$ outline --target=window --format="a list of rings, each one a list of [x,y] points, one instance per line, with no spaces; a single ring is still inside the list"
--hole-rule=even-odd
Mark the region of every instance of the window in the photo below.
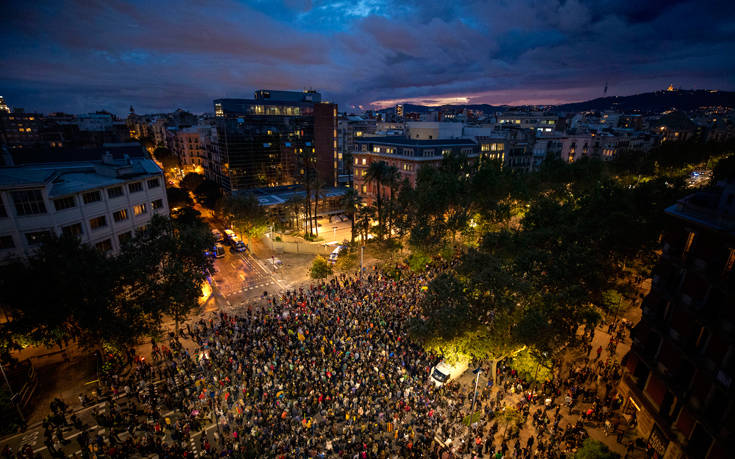
[[[123,187],[121,186],[115,186],[117,187],[108,188],[107,190],[108,196],[110,199],[120,197],[124,195]]]
[[[364,167],[366,164],[366,158],[362,158],[361,163]]]
[[[39,245],[42,241],[50,236],[50,232],[47,230],[43,231],[39,231],[35,232],[25,233],[26,238],[29,245]]]
[[[367,187],[366,185],[362,185],[361,188],[361,192],[365,194],[366,192],[367,194]]]
[[[359,164],[359,160],[358,158],[354,158],[354,164],[357,165]]]
[[[100,191],[95,191],[89,192],[83,194],[83,202],[86,204],[92,203],[94,202],[101,201],[101,195]]]
[[[360,174],[362,177],[366,176],[367,172],[367,170],[364,170],[364,169],[360,171],[362,173]]]
[[[448,148],[444,148],[446,149],[442,149],[442,155],[444,156],[448,155],[452,153],[452,150]]]
[[[122,209],[113,213],[113,218],[115,222],[120,222],[128,219],[127,209]]]
[[[434,156],[434,150],[432,149],[425,149],[427,150],[423,150],[423,156],[425,157],[429,157]]]
[[[89,220],[91,229],[94,230],[107,226],[106,219],[105,215],[91,219],[90,222]]]
[[[483,143],[480,147],[480,151],[490,151],[490,144],[488,143]]]
[[[112,250],[112,244],[111,239],[107,239],[95,244],[96,248],[101,251],[106,253]]]
[[[143,182],[135,182],[137,183],[132,183],[128,185],[128,188],[130,193],[134,193],[139,192],[143,190],[142,183]]]
[[[146,205],[145,204],[141,204],[134,206],[134,216],[139,216],[146,213]]]
[[[60,211],[66,209],[75,207],[76,205],[75,196],[69,196],[62,198],[57,199],[53,200],[56,211]]]
[[[83,228],[81,223],[77,223],[75,224],[74,224],[62,227],[62,234],[69,236],[71,235],[78,236],[82,234],[83,232]]]
[[[152,205],[152,209],[155,210],[159,209],[163,207],[163,203],[162,199],[157,199],[159,200],[156,200],[151,203]]]
[[[0,236],[0,250],[3,250],[15,248],[15,244],[12,236],[10,235],[6,235],[8,236]]]
[[[11,194],[16,210],[17,215],[20,216],[40,214],[46,213],[46,209],[41,190],[28,190],[24,191],[13,191]]]
[[[129,241],[132,237],[132,233],[133,232],[130,231],[122,233],[118,236],[119,245],[122,246]]]

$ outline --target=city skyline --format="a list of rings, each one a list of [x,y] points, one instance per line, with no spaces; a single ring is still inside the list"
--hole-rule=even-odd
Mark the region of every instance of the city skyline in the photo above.
[[[211,3],[156,3],[155,8],[138,2],[38,2],[31,4],[9,2],[0,7],[7,22],[0,36],[0,60],[5,64],[0,86],[8,105],[45,112],[62,111],[77,113],[106,109],[122,115],[131,104],[139,112],[169,111],[179,107],[196,112],[212,112],[212,99],[223,97],[249,97],[256,88],[296,89],[315,88],[348,111],[352,106],[380,108],[403,102],[430,105],[449,103],[492,104],[551,104],[581,101],[603,96],[603,88],[608,84],[607,95],[625,95],[662,89],[670,85],[686,88],[735,90],[734,63],[728,56],[735,54],[735,15],[723,2],[606,2],[493,2],[471,1],[449,6],[441,2],[394,2],[387,0],[363,0],[351,3],[288,0],[239,2],[224,0]]]

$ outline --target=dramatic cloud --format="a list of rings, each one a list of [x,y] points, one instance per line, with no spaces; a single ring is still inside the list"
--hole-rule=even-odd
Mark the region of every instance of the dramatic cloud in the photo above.
[[[3,25],[0,31],[0,92],[10,104],[44,112],[60,110],[77,113],[105,108],[122,114],[132,104],[138,112],[167,111],[180,107],[199,112],[212,110],[212,99],[222,97],[250,97],[255,88],[293,89],[314,88],[341,105],[388,106],[405,100],[420,103],[557,103],[601,96],[606,81],[612,96],[659,89],[671,83],[684,87],[735,89],[735,9],[726,1],[554,0],[466,0],[459,2],[440,0],[208,0],[181,1],[59,0],[55,1],[7,1],[0,3]]]

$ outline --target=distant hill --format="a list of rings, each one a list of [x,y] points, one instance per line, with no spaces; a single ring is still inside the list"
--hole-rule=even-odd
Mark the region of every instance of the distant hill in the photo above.
[[[616,110],[627,112],[639,112],[643,114],[651,114],[673,109],[684,110],[694,110],[703,106],[722,106],[735,108],[735,92],[706,90],[675,90],[673,91],[661,91],[625,96],[616,96],[606,97],[580,102],[564,104],[550,107],[553,111],[566,112]],[[429,106],[409,104],[404,104],[404,113],[421,113],[444,108],[480,110],[487,114],[506,111],[517,107],[505,105],[496,106],[487,104]],[[379,110],[380,113],[393,113],[394,107]]]
[[[669,109],[688,110],[693,110],[703,106],[718,106],[735,107],[735,92],[702,90],[677,90],[673,91],[660,91],[627,96],[616,96],[599,98],[583,102],[564,104],[555,107],[557,111],[617,110],[626,112],[637,111],[644,113],[660,113]]]

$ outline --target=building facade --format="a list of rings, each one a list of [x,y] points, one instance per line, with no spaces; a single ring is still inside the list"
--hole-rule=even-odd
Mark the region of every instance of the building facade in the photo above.
[[[376,197],[378,184],[367,181],[367,172],[372,162],[382,161],[397,168],[400,175],[400,183],[406,178],[411,186],[415,186],[417,174],[420,167],[435,167],[439,165],[444,157],[451,155],[461,155],[471,158],[478,158],[478,144],[469,139],[456,139],[422,140],[410,139],[403,136],[390,136],[386,137],[368,137],[355,140],[355,150],[353,154],[353,179],[354,185],[365,202],[372,203]]]
[[[647,440],[656,457],[732,458],[735,434],[735,324],[735,180],[709,192],[699,192],[684,198],[666,210],[670,220],[662,236],[663,248],[661,257],[654,270],[651,290],[642,303],[642,319],[633,330],[633,346],[624,359],[624,373],[619,389],[624,398],[623,409],[627,416],[636,416],[638,433]]]
[[[324,183],[333,184],[335,179],[334,162],[336,155],[336,105],[321,102],[321,95],[314,91],[295,92],[285,91],[259,90],[255,94],[255,99],[219,99],[214,101],[217,135],[217,157],[222,162],[216,168],[221,175],[216,179],[228,193],[248,189],[288,185],[302,182],[313,177],[307,177],[312,169],[316,170]]]
[[[24,165],[0,168],[0,263],[13,257],[24,257],[30,254],[49,233],[78,235],[83,242],[106,252],[117,252],[126,239],[134,235],[136,230],[146,225],[155,214],[168,215],[169,210],[165,189],[165,182],[162,172],[152,160],[143,158],[115,160],[108,152],[101,161],[82,161]]]

